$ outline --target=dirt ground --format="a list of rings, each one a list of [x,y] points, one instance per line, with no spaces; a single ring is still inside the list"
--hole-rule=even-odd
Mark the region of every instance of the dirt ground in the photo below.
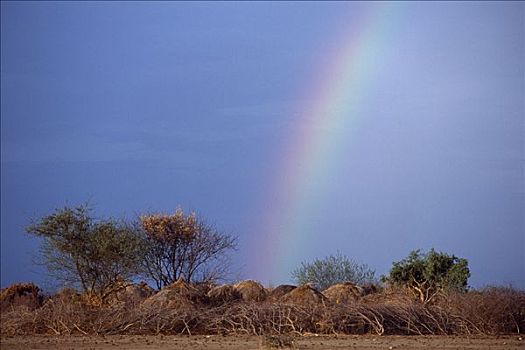
[[[266,349],[261,346],[262,337],[250,337],[214,336],[128,336],[82,337],[78,336],[46,337],[41,336],[0,338],[0,346],[1,350],[57,349],[61,350],[78,349],[82,350],[101,349],[137,349],[149,349],[153,350],[170,349],[197,350],[203,349],[214,350],[223,350],[227,349],[240,350],[251,350]],[[468,337],[426,336],[307,336],[295,338],[296,349],[327,349],[361,349],[365,350],[386,349],[462,349],[466,350],[483,349],[500,350],[525,349],[525,342],[524,337],[514,336],[482,337],[478,336]]]

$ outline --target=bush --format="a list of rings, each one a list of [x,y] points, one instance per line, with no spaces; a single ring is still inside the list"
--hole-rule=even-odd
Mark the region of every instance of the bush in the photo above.
[[[382,280],[391,284],[408,288],[411,292],[419,298],[421,302],[428,303],[443,291],[458,291],[462,292],[467,290],[467,284],[470,273],[467,260],[443,253],[431,249],[426,255],[417,250],[411,252],[408,257],[398,262],[394,262],[388,276],[383,276]]]
[[[236,241],[234,237],[221,233],[208,224],[193,213],[186,215],[181,209],[177,209],[175,213],[171,215],[162,214],[144,215],[140,216],[140,224],[143,230],[143,246],[146,253],[142,261],[145,277],[154,281],[159,289],[173,283],[181,278],[189,282],[197,282],[204,283],[213,282],[227,274],[228,262],[226,252],[236,248]]]
[[[454,292],[448,294],[443,303],[454,316],[458,325],[458,332],[463,332],[462,328],[474,328],[477,333],[490,334],[496,334],[515,333],[522,334],[525,329],[525,293],[510,287],[487,287],[481,290],[476,290],[465,293]]]
[[[138,274],[142,251],[138,234],[130,225],[110,219],[95,221],[90,214],[90,210],[86,204],[75,208],[66,207],[40,219],[27,228],[27,232],[42,238],[41,253],[41,262],[55,278],[69,285],[80,286],[83,291],[90,294],[96,302],[104,302],[108,296],[125,286],[122,282],[128,280]]]
[[[298,284],[304,284],[309,283],[319,290],[323,290],[334,284],[347,282],[351,282],[355,284],[361,284],[372,283],[376,280],[374,279],[375,271],[371,269],[365,264],[360,264],[350,259],[338,252],[323,259],[316,259],[312,262],[303,262],[300,267],[292,272],[292,278]]]

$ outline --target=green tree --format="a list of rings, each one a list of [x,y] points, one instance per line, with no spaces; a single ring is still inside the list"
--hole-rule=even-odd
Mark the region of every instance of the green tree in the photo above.
[[[360,284],[373,283],[375,280],[375,271],[371,269],[365,264],[360,264],[348,258],[339,252],[334,255],[330,255],[322,259],[316,259],[312,262],[302,262],[300,267],[296,269],[292,272],[292,279],[298,284],[303,284],[310,283],[319,290],[323,290],[334,284],[346,282],[351,282],[355,284]]]
[[[91,215],[89,207],[85,204],[75,208],[67,207],[57,210],[52,214],[35,221],[25,231],[42,238],[40,261],[56,279],[68,285],[79,287],[100,302],[104,302],[108,296],[123,287],[123,282],[128,281],[138,274],[142,251],[140,237],[131,225],[111,219],[95,221]]]
[[[470,277],[470,273],[467,260],[431,249],[428,253],[421,253],[420,250],[413,251],[404,259],[398,262],[394,262],[388,276],[383,276],[382,280],[393,285],[406,287],[424,303],[428,303],[434,298],[442,292],[451,291],[466,291],[468,279]]]
[[[222,278],[227,274],[229,266],[228,252],[237,248],[236,238],[218,231],[203,220],[197,217],[195,213],[186,214],[179,208],[172,214],[162,214],[142,215],[139,220],[143,231],[145,254],[143,261],[143,269],[146,277],[154,281],[159,289],[174,282],[180,278],[190,282],[212,282]]]

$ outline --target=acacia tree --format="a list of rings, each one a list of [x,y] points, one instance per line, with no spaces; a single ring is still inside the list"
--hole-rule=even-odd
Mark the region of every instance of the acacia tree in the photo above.
[[[142,250],[140,237],[130,225],[110,219],[95,221],[91,215],[89,207],[85,204],[74,208],[66,207],[57,210],[52,214],[35,221],[25,230],[43,239],[40,250],[41,256],[40,263],[46,267],[52,276],[68,285],[79,287],[100,302],[104,302],[108,296],[124,286],[122,282],[128,281],[136,275],[139,271]]]
[[[467,290],[467,284],[470,273],[467,260],[431,249],[428,253],[422,253],[418,250],[413,251],[404,259],[398,262],[394,262],[388,276],[383,276],[382,280],[391,284],[408,288],[421,302],[426,303],[431,301],[442,292],[451,291],[453,290],[463,292]]]
[[[350,259],[338,251],[335,255],[331,255],[321,259],[316,259],[311,262],[302,262],[300,267],[296,269],[292,272],[292,278],[298,284],[303,284],[310,283],[320,290],[324,290],[334,284],[347,282],[351,282],[355,284],[361,284],[372,283],[376,280],[374,279],[375,271],[371,269],[365,264],[360,264],[355,261]]]
[[[186,215],[179,207],[174,214],[156,214],[140,216],[139,221],[143,231],[143,244],[145,251],[143,262],[143,268],[145,276],[154,281],[159,289],[174,282],[180,278],[184,279],[189,282],[212,282],[223,277],[227,272],[229,266],[227,252],[236,249],[236,238],[220,232],[192,213]]]

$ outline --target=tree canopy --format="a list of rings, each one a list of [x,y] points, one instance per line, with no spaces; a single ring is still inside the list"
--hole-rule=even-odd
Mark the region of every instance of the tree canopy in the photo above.
[[[174,282],[180,278],[184,279],[189,282],[207,282],[214,281],[224,276],[228,267],[227,252],[236,248],[236,238],[220,232],[203,220],[197,217],[195,213],[186,214],[179,208],[172,214],[160,214],[142,215],[139,220],[143,231],[143,244],[146,253],[143,260],[143,266],[146,277],[154,281],[159,289]]]
[[[365,264],[360,264],[337,251],[336,255],[331,255],[321,259],[316,259],[311,262],[302,262],[300,266],[292,272],[292,277],[295,282],[299,284],[303,284],[310,283],[319,290],[323,290],[334,284],[347,282],[351,282],[355,284],[362,284],[374,282],[375,271],[371,269]]]
[[[35,221],[25,230],[43,239],[41,247],[41,262],[56,279],[70,285],[79,287],[102,302],[117,288],[122,288],[122,282],[133,278],[139,271],[142,251],[140,239],[131,225],[111,219],[95,220],[91,215],[90,208],[85,204],[74,208],[66,207],[57,210],[52,214]]]
[[[422,302],[429,302],[442,291],[466,291],[468,280],[470,273],[467,260],[431,249],[428,253],[422,253],[418,250],[412,251],[406,258],[394,263],[390,271],[388,276],[383,276],[383,281],[391,284],[409,288]]]

